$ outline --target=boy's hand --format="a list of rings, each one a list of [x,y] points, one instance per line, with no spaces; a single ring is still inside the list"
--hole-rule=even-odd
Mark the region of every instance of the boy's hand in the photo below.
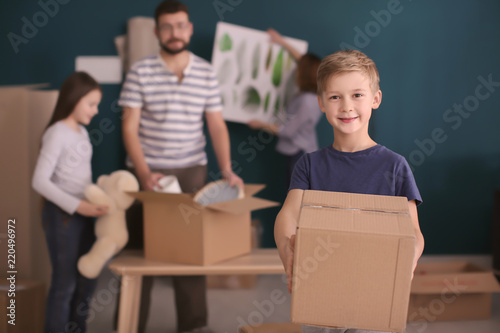
[[[108,211],[108,206],[102,205],[98,205],[91,203],[90,202],[86,200],[82,200],[79,205],[76,211],[78,214],[89,217],[98,217],[107,213]]]
[[[415,255],[413,262],[412,276],[411,279],[413,280],[415,273],[416,268],[418,263],[418,261],[420,257],[416,252]]]
[[[287,246],[285,250],[286,255],[285,270],[287,276],[287,280],[288,292],[291,293],[292,291],[292,287],[293,267],[294,255],[295,239],[295,235],[292,235],[289,240]]]

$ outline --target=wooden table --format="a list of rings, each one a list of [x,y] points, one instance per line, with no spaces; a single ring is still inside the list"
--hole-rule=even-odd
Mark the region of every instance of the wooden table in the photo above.
[[[120,301],[118,319],[118,333],[132,333],[137,332],[142,282],[142,276],[206,275],[245,274],[284,274],[284,269],[280,260],[277,249],[254,249],[250,254],[231,259],[226,261],[207,266],[171,263],[145,259],[142,252],[124,252],[112,261],[109,266],[112,271],[122,276]]]

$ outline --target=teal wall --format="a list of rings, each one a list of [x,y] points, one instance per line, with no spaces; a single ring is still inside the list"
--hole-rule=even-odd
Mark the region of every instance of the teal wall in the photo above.
[[[373,115],[371,131],[376,141],[405,156],[413,167],[415,176],[425,202],[419,209],[421,226],[426,239],[426,253],[488,253],[491,248],[492,191],[500,187],[500,94],[499,83],[484,89],[478,77],[500,82],[500,3],[495,0],[400,0],[369,1],[295,0],[187,0],[195,30],[190,50],[210,61],[216,22],[221,18],[227,22],[259,29],[273,27],[284,34],[309,41],[311,51],[323,56],[338,50],[341,46],[358,48],[374,59],[381,74],[382,105]],[[116,55],[112,38],[125,32],[127,18],[138,15],[151,16],[158,1],[106,0],[59,0],[58,11],[51,5],[52,15],[43,16],[41,2],[54,4],[56,0],[28,1],[3,1],[0,13],[0,67],[0,85],[48,82],[57,89],[74,68],[75,57],[81,55]],[[229,123],[233,159],[238,165],[237,169],[246,182],[268,183],[261,196],[279,201],[285,198],[285,160],[274,151],[275,141],[240,124]],[[95,176],[123,167],[124,154],[120,130],[120,111],[116,104],[120,85],[106,85],[99,114],[89,127],[95,147],[93,165]],[[272,230],[277,208],[254,213],[264,223],[264,246],[274,246]],[[39,20],[38,31],[23,31],[31,35],[18,45],[17,54],[8,38],[10,32],[22,36],[24,21],[33,22],[34,17]],[[333,134],[324,118],[317,129],[321,147],[331,143]],[[226,11],[219,16],[213,4],[227,3]],[[209,168],[215,177],[217,170],[211,149]],[[251,147],[251,137],[257,137],[263,145]],[[461,114],[448,109],[465,103]]]

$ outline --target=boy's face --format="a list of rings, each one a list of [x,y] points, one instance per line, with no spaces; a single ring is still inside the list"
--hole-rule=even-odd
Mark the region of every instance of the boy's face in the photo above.
[[[339,132],[345,134],[364,134],[368,135],[368,126],[372,111],[372,109],[377,109],[381,102],[382,95],[380,90],[373,92],[370,83],[369,78],[360,72],[354,71],[331,76],[328,81],[324,91],[318,98],[319,105],[323,113],[325,113],[328,120],[335,132]]]

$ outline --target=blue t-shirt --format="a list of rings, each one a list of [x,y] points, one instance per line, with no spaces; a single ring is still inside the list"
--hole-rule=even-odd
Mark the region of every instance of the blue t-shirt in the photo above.
[[[350,153],[338,151],[330,145],[317,151],[306,154],[296,163],[292,176],[289,189],[315,190],[396,196],[405,196],[410,200],[415,200],[418,205],[422,200],[411,170],[405,158],[380,145],[376,145],[365,150]]]

